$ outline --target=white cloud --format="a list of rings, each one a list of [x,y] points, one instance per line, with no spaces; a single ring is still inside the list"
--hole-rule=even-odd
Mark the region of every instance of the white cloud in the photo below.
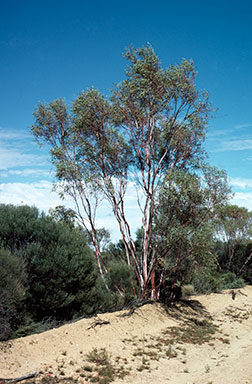
[[[0,128],[0,140],[16,140],[31,139],[31,135],[27,132],[23,131],[16,131],[2,128],[1,126]]]
[[[17,149],[13,148],[6,148],[0,147],[0,170],[6,170],[10,168],[18,167],[23,166],[37,165],[40,166],[44,165],[48,165],[47,156],[40,155],[34,154],[23,153],[23,151],[18,151]]]
[[[252,139],[245,139],[243,140],[230,140],[222,141],[220,144],[219,148],[213,150],[214,152],[231,151],[239,151],[252,149]]]
[[[32,169],[27,168],[23,169],[13,170],[13,169],[0,172],[0,177],[5,178],[11,176],[31,177],[29,176],[37,177],[50,177],[52,174],[52,172],[47,169],[38,169],[36,168]]]
[[[248,124],[243,124],[237,125],[236,124],[235,129],[240,129],[252,127],[252,123],[246,123]]]
[[[41,150],[39,152],[37,146],[35,149],[32,136],[28,133],[30,131],[5,129],[0,126],[0,170],[7,170],[11,168],[25,167],[34,166],[48,165],[48,153],[44,154]]]
[[[238,205],[239,206],[244,207],[252,211],[252,192],[237,192],[236,194],[235,192],[233,199],[229,202],[232,204]]]
[[[252,179],[238,178],[233,177],[235,178],[230,178],[229,181],[232,186],[241,188],[243,189],[248,188],[252,188]]]
[[[20,204],[26,204],[32,206],[34,205],[40,209],[46,211],[51,207],[61,204],[63,203],[59,198],[55,192],[51,192],[52,190],[52,183],[44,180],[37,183],[28,183],[30,184],[22,183],[4,183],[0,184],[0,203],[19,205]]]
[[[226,136],[230,134],[230,130],[212,130],[207,132],[206,136],[208,140],[212,140],[219,139],[219,137],[224,136]]]

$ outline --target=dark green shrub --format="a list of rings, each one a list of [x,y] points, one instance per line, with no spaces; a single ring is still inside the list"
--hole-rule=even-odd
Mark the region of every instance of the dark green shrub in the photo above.
[[[23,260],[12,254],[8,250],[0,249],[0,341],[8,339],[10,337],[13,330],[18,324],[20,320],[19,313],[22,306],[22,301],[24,297],[25,290],[24,286],[26,279],[24,268],[24,264]]]
[[[64,224],[56,223],[51,219],[47,217],[39,219],[36,236],[36,242],[29,244],[26,248],[26,255],[28,263],[29,277],[29,289],[26,302],[27,309],[35,315],[37,320],[41,320],[44,316],[50,316],[60,319],[71,319],[76,313],[91,314],[96,309],[97,295],[95,287],[97,276],[94,258],[91,250],[86,244],[81,232],[74,229],[70,231],[68,227]]]
[[[108,269],[108,273],[106,279],[111,290],[116,292],[119,294],[118,299],[118,305],[123,306],[135,299],[134,293],[136,290],[136,283],[134,279],[134,273],[133,269],[128,266],[125,262],[121,261],[113,261],[109,263]]]
[[[245,280],[241,277],[234,275],[236,274],[229,271],[226,272],[223,272],[219,274],[220,288],[220,290],[229,289],[234,289],[244,287],[246,284]]]
[[[2,246],[9,249],[13,252],[19,249],[24,249],[25,246],[35,240],[35,234],[34,230],[39,217],[39,213],[38,209],[34,207],[24,206],[19,206],[0,204],[0,242]]]
[[[25,257],[27,274],[27,290],[24,305],[23,320],[22,324],[23,328],[32,329],[45,318],[50,317],[57,320],[68,320],[74,317],[91,314],[104,307],[102,289],[104,290],[104,282],[102,288],[97,282],[98,276],[94,254],[88,245],[82,231],[63,222],[57,222],[52,217],[40,214],[36,208],[25,206],[16,207],[12,205],[0,205],[0,242],[14,253],[20,259]],[[111,300],[106,296],[105,304]]]
[[[235,275],[234,273],[225,271],[221,272],[213,271],[207,271],[209,272],[194,277],[192,280],[192,284],[193,284],[197,293],[204,293],[219,292],[225,289],[234,289],[243,287],[246,283],[244,279]]]

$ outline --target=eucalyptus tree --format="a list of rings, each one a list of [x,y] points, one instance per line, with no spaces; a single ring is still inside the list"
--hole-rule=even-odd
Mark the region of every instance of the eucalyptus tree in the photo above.
[[[69,194],[75,202],[77,216],[83,225],[91,234],[101,275],[107,271],[102,261],[95,223],[95,215],[100,199],[105,198],[110,202],[112,210],[120,228],[128,265],[133,266],[141,297],[155,296],[155,265],[157,244],[152,236],[154,215],[160,186],[164,183],[166,176],[172,172],[200,169],[205,161],[205,153],[202,147],[211,109],[206,92],[197,91],[195,86],[196,72],[192,61],[183,60],[180,64],[163,69],[159,60],[152,47],[148,45],[140,49],[130,48],[125,51],[124,56],[129,62],[126,72],[126,78],[113,89],[109,100],[92,88],[80,94],[69,109],[62,100],[56,100],[48,105],[40,104],[34,113],[36,121],[32,128],[33,133],[39,142],[45,142],[51,146],[52,161],[56,167],[56,174],[62,195]],[[125,197],[129,181],[135,185],[139,196],[138,202],[141,210],[143,232],[141,257],[135,248],[130,225],[125,213]]]
[[[154,234],[159,244],[155,262],[156,266],[156,280],[155,289],[159,292],[165,291],[167,301],[172,298],[177,288],[181,288],[184,282],[197,274],[208,270],[216,264],[217,260],[215,253],[215,227],[214,220],[217,216],[220,210],[225,206],[230,190],[226,181],[226,176],[225,172],[212,167],[203,167],[201,171],[196,173],[181,171],[171,173],[166,176],[165,180],[160,189],[159,194],[158,206],[155,213],[155,223]]]
[[[100,192],[106,186],[108,191],[113,188],[112,179],[116,162],[113,156],[118,156],[112,145],[116,140],[116,132],[112,130],[107,122],[110,114],[110,104],[95,90],[90,88],[87,92],[83,92],[73,104],[72,111],[68,112],[67,106],[63,100],[56,100],[47,106],[40,104],[35,112],[36,123],[32,126],[32,131],[39,142],[44,142],[50,145],[52,161],[56,168],[56,177],[59,182],[56,186],[62,198],[67,194],[74,200],[76,217],[90,235],[94,245],[99,271],[104,280],[106,269],[102,259],[97,230],[95,223],[97,208],[102,197]],[[123,182],[118,194],[124,194],[125,189]]]
[[[227,268],[230,269],[234,256],[235,252],[235,248],[244,241],[252,240],[252,213],[247,208],[234,205],[227,204],[219,211],[218,216],[216,220],[216,229],[217,235],[224,243],[226,247],[227,259]],[[245,259],[244,263],[240,268],[240,273],[242,270],[252,257],[252,253],[250,253],[248,257]]]

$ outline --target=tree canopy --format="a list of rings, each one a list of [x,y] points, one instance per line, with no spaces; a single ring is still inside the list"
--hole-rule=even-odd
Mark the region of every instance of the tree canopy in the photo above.
[[[95,220],[100,199],[105,198],[111,203],[111,208],[118,223],[121,234],[128,266],[133,267],[138,286],[138,296],[158,298],[162,282],[157,253],[159,238],[153,231],[155,213],[159,203],[159,190],[170,182],[175,183],[174,174],[197,175],[209,173],[205,190],[213,189],[220,192],[221,200],[225,201],[229,192],[224,174],[209,170],[206,163],[206,154],[203,147],[208,121],[212,108],[207,93],[197,90],[195,85],[196,71],[192,61],[183,60],[177,65],[171,65],[167,68],[163,68],[151,45],[138,49],[131,47],[125,51],[124,56],[128,61],[125,79],[113,88],[110,100],[93,88],[80,93],[69,108],[63,100],[52,101],[49,105],[40,104],[34,112],[35,122],[31,129],[38,142],[50,145],[52,161],[56,169],[57,183],[61,196],[68,194],[73,198],[76,208],[76,216],[89,233],[94,245],[98,267],[104,282],[107,268],[102,258]],[[129,182],[134,184],[138,192],[138,201],[142,216],[142,231],[141,252],[137,251],[132,236],[131,226],[125,214],[125,195]],[[202,202],[198,202],[199,213]]]

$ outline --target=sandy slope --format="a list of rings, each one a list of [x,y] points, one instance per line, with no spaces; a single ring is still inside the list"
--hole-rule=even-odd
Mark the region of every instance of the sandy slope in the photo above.
[[[146,384],[151,383],[194,384],[252,384],[252,286],[248,286],[240,290],[233,301],[229,291],[218,294],[193,297],[191,301],[191,306],[181,305],[167,313],[158,304],[145,306],[137,310],[129,317],[117,317],[124,312],[103,314],[90,319],[86,319],[51,330],[44,333],[30,336],[5,343],[0,343],[0,377],[17,377],[36,370],[59,375],[63,370],[66,375],[78,377],[78,369],[87,363],[85,354],[95,348],[106,348],[110,353],[114,364],[123,364],[127,368],[131,367],[130,374],[123,379],[116,379],[115,383],[123,383]],[[176,344],[171,348],[178,353],[175,358],[168,358],[165,354],[169,346],[153,347],[157,344],[159,337],[163,338],[162,332],[169,327],[180,325],[183,319],[194,318],[202,319],[210,314],[215,322],[220,327],[213,340],[202,345],[188,344]],[[138,370],[142,363],[143,356],[136,355],[138,351],[151,351],[161,358],[148,361],[150,369]],[[95,326],[96,322],[102,320],[110,323]]]

